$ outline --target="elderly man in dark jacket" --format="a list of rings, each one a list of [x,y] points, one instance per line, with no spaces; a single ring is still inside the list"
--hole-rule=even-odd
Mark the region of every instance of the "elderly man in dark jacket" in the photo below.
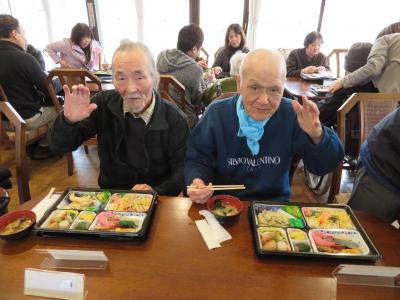
[[[143,44],[126,41],[114,52],[112,64],[113,79],[116,90],[105,91],[97,94],[90,100],[90,91],[84,86],[73,86],[71,92],[68,87],[64,85],[65,99],[64,109],[57,118],[50,134],[50,148],[59,153],[65,153],[74,150],[84,141],[97,134],[100,165],[99,185],[103,188],[126,189],[151,189],[162,195],[178,195],[183,188],[183,164],[186,148],[186,140],[189,133],[188,123],[184,115],[178,108],[162,99],[156,90],[159,78],[152,55],[147,47]]]

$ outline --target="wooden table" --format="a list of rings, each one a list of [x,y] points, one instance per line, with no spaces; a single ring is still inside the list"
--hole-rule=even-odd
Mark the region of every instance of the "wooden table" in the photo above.
[[[288,77],[285,86],[286,91],[290,93],[293,96],[297,98],[301,98],[303,96],[307,96],[309,100],[317,101],[323,99],[323,97],[318,96],[310,91],[310,86],[314,84],[320,84],[320,81],[308,81],[301,79],[303,78],[295,77]]]
[[[87,299],[307,299],[363,299],[400,299],[400,289],[390,288],[341,285],[337,286],[331,273],[339,263],[345,261],[283,257],[272,257],[268,259],[260,259],[255,255],[247,210],[242,213],[238,222],[226,227],[234,239],[223,243],[221,248],[209,251],[193,221],[199,218],[198,210],[205,207],[194,205],[186,198],[161,197],[148,238],[145,242],[127,242],[103,240],[83,240],[71,238],[52,238],[42,239],[32,235],[21,241],[0,241],[1,270],[0,299],[23,299],[24,271],[26,267],[38,268],[43,258],[34,251],[39,248],[64,249],[103,250],[109,259],[108,270],[81,270],[86,275],[85,287],[88,291]],[[376,265],[400,266],[400,233],[389,225],[383,223],[363,213],[356,214],[372,240],[384,256]],[[35,204],[31,201],[24,204],[21,208],[30,208]]]

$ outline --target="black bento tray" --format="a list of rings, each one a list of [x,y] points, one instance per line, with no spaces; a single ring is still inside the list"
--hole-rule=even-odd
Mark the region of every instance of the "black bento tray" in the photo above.
[[[263,201],[252,201],[249,207],[249,212],[248,214],[252,230],[254,244],[256,255],[262,258],[269,258],[273,256],[302,257],[323,258],[346,260],[362,260],[375,261],[381,258],[381,255],[354,214],[349,206],[338,204],[313,204],[309,203],[287,202]],[[301,208],[304,207],[320,207],[339,208],[344,209],[349,216],[355,227],[354,231],[358,231],[365,243],[369,249],[369,254],[352,254],[336,253],[314,252],[277,251],[270,251],[262,249],[258,232],[258,227],[274,227],[274,226],[258,226],[256,221],[255,206],[259,205],[269,205],[273,206],[286,205],[299,207],[304,221],[304,227],[299,229],[305,231],[312,250],[311,242],[308,233],[311,228],[308,225]],[[289,246],[292,248],[290,241],[290,238],[286,229],[289,228],[297,228],[294,226],[289,226],[288,228],[275,226],[277,228],[281,228],[285,231]]]
[[[36,223],[33,230],[39,237],[68,237],[87,238],[89,237],[105,239],[128,240],[143,240],[146,238],[149,231],[158,201],[158,197],[157,193],[152,191],[126,190],[102,189],[92,188],[72,187],[66,189],[63,193],[50,208],[48,208],[46,212],[39,222]],[[71,192],[94,192],[98,193],[105,192],[110,192],[110,196],[106,202],[96,211],[96,216],[101,212],[106,211],[105,209],[111,196],[116,193],[121,193],[128,194],[126,193],[139,194],[148,194],[152,195],[152,198],[150,206],[146,213],[140,230],[136,232],[119,232],[95,230],[58,229],[46,228],[41,227],[46,221],[53,211],[58,210],[57,207]],[[78,212],[85,211],[77,209]],[[90,223],[94,223],[94,219],[93,221]]]

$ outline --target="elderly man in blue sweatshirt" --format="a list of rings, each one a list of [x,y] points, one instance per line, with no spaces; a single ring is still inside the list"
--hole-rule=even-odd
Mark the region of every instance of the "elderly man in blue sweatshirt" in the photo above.
[[[244,200],[272,200],[289,201],[291,193],[289,181],[289,171],[293,155],[297,153],[301,156],[307,169],[314,174],[323,175],[333,170],[342,160],[344,155],[343,148],[336,134],[330,129],[321,125],[317,106],[303,96],[303,104],[282,97],[286,78],[286,66],[283,57],[277,52],[264,49],[258,49],[249,53],[242,63],[237,81],[239,94],[229,99],[214,102],[210,105],[199,123],[192,132],[188,141],[185,165],[185,180],[187,185],[197,186],[187,191],[191,201],[198,203],[204,203],[213,195],[212,184],[245,184],[246,190],[223,191]]]

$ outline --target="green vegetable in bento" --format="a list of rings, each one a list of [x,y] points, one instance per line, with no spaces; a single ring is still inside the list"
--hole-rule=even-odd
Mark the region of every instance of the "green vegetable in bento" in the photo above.
[[[283,210],[288,213],[297,218],[302,218],[302,214],[299,208],[300,207],[294,206],[286,205],[282,207],[282,211]]]
[[[99,201],[103,204],[105,204],[111,195],[112,194],[108,191],[105,191],[101,193],[96,193],[96,197],[98,200]]]
[[[122,228],[137,228],[138,226],[134,221],[126,220],[120,220],[119,222],[119,226]]]
[[[76,230],[88,230],[89,226],[89,223],[85,222],[86,221],[82,221],[78,223],[75,227]]]
[[[297,243],[296,245],[295,243],[294,249],[295,247],[295,251],[300,252],[309,252],[310,250],[310,246],[306,243]]]

